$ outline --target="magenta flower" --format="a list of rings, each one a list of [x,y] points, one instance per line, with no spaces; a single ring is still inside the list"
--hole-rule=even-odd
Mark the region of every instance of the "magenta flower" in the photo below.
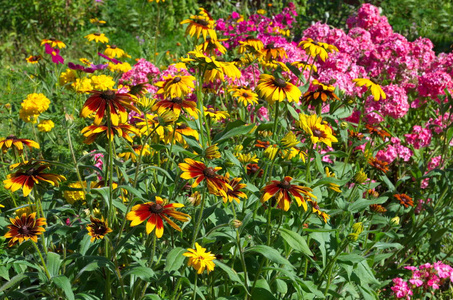
[[[49,44],[45,44],[45,51],[46,53],[51,55],[53,64],[54,63],[57,64],[61,63],[62,65],[64,62],[64,61],[63,57],[59,55],[60,49],[56,48],[52,48]]]

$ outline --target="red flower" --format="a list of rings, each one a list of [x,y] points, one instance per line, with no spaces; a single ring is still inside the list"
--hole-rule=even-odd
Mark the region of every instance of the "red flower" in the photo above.
[[[307,187],[294,185],[290,184],[292,177],[287,176],[281,181],[272,180],[272,183],[265,186],[262,190],[264,193],[261,198],[261,202],[265,202],[274,196],[276,199],[279,208],[286,211],[290,208],[291,200],[290,194],[294,197],[299,206],[303,205],[305,212],[307,209],[306,198],[309,202],[312,200],[308,197],[316,198],[312,193],[311,195],[312,189]]]

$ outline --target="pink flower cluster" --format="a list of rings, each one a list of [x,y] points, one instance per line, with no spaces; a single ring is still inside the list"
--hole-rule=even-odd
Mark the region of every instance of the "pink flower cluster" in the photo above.
[[[422,127],[418,125],[415,125],[411,134],[405,134],[406,140],[409,144],[413,145],[414,149],[419,149],[423,147],[426,147],[430,145],[432,136],[432,132],[428,129]]]
[[[404,89],[396,85],[391,84],[387,86],[384,86],[383,89],[386,94],[387,99],[382,99],[376,102],[372,96],[368,97],[366,101],[365,106],[366,119],[369,124],[375,124],[384,121],[384,117],[389,116],[392,118],[397,119],[401,118],[408,113],[409,107],[408,98]]]
[[[396,137],[392,137],[390,140],[391,144],[387,145],[386,149],[382,150],[379,150],[376,156],[377,159],[390,163],[391,163],[396,159],[401,159],[406,162],[410,160],[410,159],[413,155],[413,152],[408,148],[402,145],[400,139]]]
[[[439,261],[431,265],[429,262],[418,267],[410,266],[404,268],[412,271],[412,276],[409,280],[409,283],[401,278],[397,278],[393,279],[394,286],[391,288],[397,298],[402,298],[411,299],[411,296],[415,294],[423,296],[427,291],[435,292],[433,290],[438,290],[440,286],[448,281],[453,282],[453,268]]]
[[[94,166],[101,170],[102,170],[104,162],[103,161],[104,156],[102,153],[92,153],[95,152],[98,150],[94,150],[92,151],[91,152],[91,156],[93,156]],[[102,180],[102,178],[99,173],[100,172],[95,172],[98,173],[98,180]]]
[[[153,64],[144,59],[139,59],[137,63],[133,67],[130,71],[127,72],[122,75],[119,81],[120,84],[126,84],[132,86],[138,85],[140,84],[144,84],[146,89],[153,94],[155,93],[155,87],[152,85],[160,75],[160,70]]]

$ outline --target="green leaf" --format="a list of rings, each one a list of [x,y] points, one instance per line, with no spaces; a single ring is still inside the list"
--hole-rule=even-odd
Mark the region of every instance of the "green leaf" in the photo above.
[[[183,248],[179,247],[172,249],[167,256],[166,260],[166,264],[164,270],[166,272],[177,271],[182,265],[186,257],[182,255],[184,254],[183,253],[187,252],[187,250]]]
[[[313,256],[313,254],[310,250],[307,244],[305,239],[297,233],[285,228],[280,228],[280,232],[283,239],[287,242],[289,246],[295,250],[303,253],[309,256]]]
[[[244,281],[239,277],[236,271],[232,269],[228,266],[221,262],[217,260],[213,263],[215,263],[215,265],[222,269],[225,273],[226,272],[229,277],[232,281],[237,282],[247,291],[247,289],[245,285],[244,286]]]
[[[360,212],[364,210],[366,208],[373,204],[381,204],[386,202],[388,198],[389,197],[382,197],[372,200],[364,199],[360,199],[349,205],[348,210],[349,211],[353,213]]]
[[[266,280],[262,279],[258,280],[252,294],[252,299],[268,300],[272,300],[276,299],[271,290]]]
[[[60,257],[57,253],[49,252],[47,254],[46,262],[49,273],[51,276],[52,277],[57,276],[59,275],[59,271],[61,264],[62,261]]]
[[[19,283],[25,278],[28,277],[27,275],[23,274],[18,274],[12,278],[0,288],[0,292],[2,292]]]
[[[0,266],[0,276],[4,279],[8,281],[10,280],[9,272],[8,271],[5,266]]]
[[[345,255],[341,255],[338,257],[338,261],[346,263],[348,262],[353,263],[357,263],[362,261],[366,259],[362,256],[357,254],[343,254]]]
[[[66,276],[62,275],[54,277],[53,276],[52,280],[57,286],[63,290],[66,296],[66,299],[70,300],[74,300],[75,299],[74,294],[72,290],[70,281],[69,280]]]
[[[404,246],[399,243],[392,243],[378,242],[372,247],[379,249],[383,249],[396,248],[398,250],[404,248],[402,247]]]
[[[134,275],[145,281],[150,281],[151,278],[155,276],[155,272],[150,268],[142,266],[135,266],[128,268],[123,275],[123,278],[127,277],[129,275]]]
[[[242,135],[249,133],[251,129],[256,125],[252,124],[248,125],[244,125],[243,126],[244,122],[240,120],[236,120],[235,122],[229,123],[224,131],[215,136],[214,141],[213,139],[212,144],[218,143],[218,144],[228,140],[229,139],[235,136]]]
[[[265,245],[259,245],[250,248],[245,251],[245,253],[249,252],[253,252],[261,254],[268,259],[276,263],[293,267],[293,266],[288,260],[281,256],[281,254],[275,249]]]

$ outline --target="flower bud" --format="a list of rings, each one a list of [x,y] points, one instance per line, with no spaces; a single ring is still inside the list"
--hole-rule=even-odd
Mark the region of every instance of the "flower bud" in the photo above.
[[[399,225],[400,221],[400,218],[397,216],[393,218],[390,220],[390,225],[396,226]]]
[[[367,177],[367,176],[365,172],[364,173],[362,168],[361,170],[356,173],[354,177],[355,182],[359,184],[365,183],[368,178]]]
[[[242,222],[239,220],[236,219],[232,221],[232,225],[234,228],[238,228],[242,226]]]
[[[349,125],[347,122],[341,122],[340,124],[340,128],[343,129],[348,129]]]

